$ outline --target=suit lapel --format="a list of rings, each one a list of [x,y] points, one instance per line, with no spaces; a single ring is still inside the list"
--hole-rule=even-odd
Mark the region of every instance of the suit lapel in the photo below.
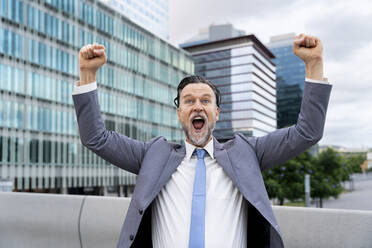
[[[223,148],[222,144],[220,144],[213,136],[214,142],[214,154],[215,158],[218,163],[223,169],[225,172],[231,179],[236,186],[237,184],[237,179],[235,175],[233,170],[232,165],[228,156],[226,149]]]
[[[184,143],[183,145],[177,148],[173,149],[172,150],[167,162],[159,179],[158,185],[156,188],[156,192],[156,196],[164,186],[169,180],[169,179],[179,165],[180,165],[186,154],[186,151]]]

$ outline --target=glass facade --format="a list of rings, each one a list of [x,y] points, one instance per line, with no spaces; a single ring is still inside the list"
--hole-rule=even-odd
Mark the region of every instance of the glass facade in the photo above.
[[[277,123],[279,128],[289,126],[297,123],[298,115],[300,111],[301,104],[304,86],[305,74],[305,66],[302,60],[295,55],[293,53],[292,45],[294,34],[292,35],[284,35],[271,41],[268,46],[275,55],[277,57],[273,60],[277,67],[277,110]]]
[[[216,124],[214,135],[218,140],[226,140],[233,137],[235,132],[240,132],[248,136],[262,136],[276,129],[276,105],[275,66],[270,60],[270,55],[259,49],[254,42],[250,42],[245,39],[234,39],[215,43],[213,42],[200,44],[190,47],[184,46],[184,49],[190,51],[194,58],[196,74],[203,76],[207,78],[218,87],[221,93],[221,108],[219,121]],[[232,46],[232,41],[235,41]]]
[[[158,0],[154,1],[150,0],[99,0],[124,15],[135,23],[152,32],[156,35],[164,39],[169,39],[169,4],[168,0]]]
[[[47,0],[41,1],[0,0],[0,147],[0,179],[13,181],[15,189],[19,191],[51,190],[56,193],[65,188],[131,185],[135,184],[135,176],[111,166],[81,145],[71,96],[74,82],[79,81],[78,62],[78,52],[83,45],[95,42],[105,44],[108,61],[98,72],[97,79],[99,86],[99,99],[106,127],[136,139],[145,140],[161,135],[172,141],[179,142],[183,141],[183,132],[177,120],[176,110],[173,103],[179,81],[187,74],[193,74],[194,65],[190,56],[130,21],[127,18],[98,1]]]

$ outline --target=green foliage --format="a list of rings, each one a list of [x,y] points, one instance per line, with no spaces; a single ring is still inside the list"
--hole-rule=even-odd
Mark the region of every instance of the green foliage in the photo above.
[[[282,206],[285,198],[292,201],[304,198],[304,175],[309,171],[311,167],[311,162],[310,164],[311,157],[308,152],[305,152],[291,160],[288,161],[271,170],[264,172],[263,175],[267,191],[270,198],[277,198],[280,202]]]
[[[313,172],[311,175],[311,197],[316,197],[322,199],[332,197],[337,197],[342,191],[342,187],[341,182],[344,180],[349,178],[348,170],[343,157],[339,153],[329,147],[328,149],[320,153],[313,164]]]
[[[345,158],[345,162],[347,165],[350,171],[350,173],[362,173],[361,166],[366,159],[366,156],[364,155],[352,155],[350,156]]]
[[[275,198],[278,199],[281,205],[283,204],[285,199],[292,201],[304,198],[304,178],[305,174],[310,174],[311,196],[313,198],[323,199],[331,197],[337,197],[343,190],[341,183],[340,182],[350,180],[351,173],[360,172],[360,166],[364,160],[363,156],[355,155],[345,158],[333,149],[328,148],[328,149],[318,154],[318,157],[312,157],[308,151],[305,152],[273,169],[263,173],[266,188],[271,199]]]

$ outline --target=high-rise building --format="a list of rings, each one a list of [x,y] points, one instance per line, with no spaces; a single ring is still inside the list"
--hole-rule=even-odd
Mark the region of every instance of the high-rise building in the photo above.
[[[218,139],[223,141],[232,137],[236,131],[243,133],[247,136],[262,136],[276,129],[276,105],[275,66],[272,62],[274,55],[253,35],[246,35],[233,38],[211,41],[188,46],[182,45],[183,48],[191,53],[194,59],[196,74],[206,77],[216,85],[221,92],[222,98],[220,117],[215,127],[214,136]]]
[[[164,39],[169,39],[169,5],[168,0],[155,0],[157,1],[149,0],[99,0],[106,4],[122,14],[128,18],[132,21],[137,24],[158,36]]]
[[[245,31],[234,28],[232,24],[228,23],[224,24],[213,24],[205,28],[200,29],[198,34],[180,45],[182,47],[186,47],[195,45],[209,42],[218,40],[225,39],[242,36],[245,35]]]
[[[135,184],[135,176],[112,166],[83,147],[79,139],[71,95],[74,82],[78,81],[78,51],[84,45],[95,41],[105,45],[108,61],[100,70],[97,77],[99,88],[98,93],[106,127],[136,139],[145,140],[160,135],[177,142],[183,141],[183,132],[177,120],[175,107],[172,105],[178,83],[187,74],[192,74],[194,69],[192,58],[185,52],[171,45],[137,25],[113,9],[98,1],[48,0],[0,0],[0,180],[12,181],[16,191],[64,192],[77,193],[105,191],[118,186]]]
[[[278,128],[280,128],[292,125],[296,123],[300,110],[304,86],[305,74],[305,66],[302,60],[297,57],[293,52],[293,41],[295,33],[280,35],[271,37],[270,41],[267,45],[274,54],[276,58],[273,60],[276,65],[277,85],[277,114]]]

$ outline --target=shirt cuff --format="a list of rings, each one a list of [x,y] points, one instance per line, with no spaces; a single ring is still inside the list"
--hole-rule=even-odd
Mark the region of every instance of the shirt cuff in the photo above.
[[[327,84],[331,84],[329,83],[327,78],[323,78],[323,80],[317,80],[306,78],[305,77],[305,81],[308,82],[314,83]]]
[[[77,85],[77,81],[74,86],[74,88],[72,94],[72,95],[76,95],[91,92],[89,91],[93,91],[97,89],[97,83],[95,82],[87,84],[80,86]]]

